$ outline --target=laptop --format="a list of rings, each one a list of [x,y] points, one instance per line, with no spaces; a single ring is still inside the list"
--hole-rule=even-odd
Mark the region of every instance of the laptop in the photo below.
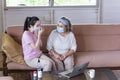
[[[89,63],[90,62],[87,62],[83,64],[82,65],[76,66],[72,69],[58,73],[58,75],[60,75],[64,77],[71,78],[78,75],[82,73],[84,73],[84,72],[87,67]]]

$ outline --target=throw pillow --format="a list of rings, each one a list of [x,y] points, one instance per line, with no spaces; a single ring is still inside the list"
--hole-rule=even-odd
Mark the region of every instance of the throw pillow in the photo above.
[[[22,51],[22,46],[15,41],[11,36],[6,33],[3,33],[2,38],[2,51],[5,52],[5,53],[9,59],[17,63],[21,64],[25,64]]]

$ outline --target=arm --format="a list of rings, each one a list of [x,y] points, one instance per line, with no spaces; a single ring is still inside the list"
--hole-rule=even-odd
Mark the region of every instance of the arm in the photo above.
[[[61,57],[60,58],[61,54],[60,56],[57,52],[56,53],[53,47],[53,43],[56,37],[55,36],[55,31],[53,30],[50,34],[47,41],[47,48],[48,50],[55,58],[60,59]]]
[[[53,54],[54,57],[61,60],[61,55],[55,52],[53,48],[52,50],[51,48],[50,53]]]
[[[70,49],[72,50],[67,51],[69,52],[64,55],[66,57],[73,55],[75,53],[74,50]]]
[[[76,51],[77,46],[75,37],[73,33],[71,33],[71,37],[70,35],[71,39],[70,42],[71,40],[70,44],[71,42],[70,49],[66,54],[62,56],[62,60],[63,60],[69,56],[73,55]]]
[[[52,31],[49,36],[47,42],[47,49],[50,53],[51,49],[53,49],[53,45],[54,37],[54,32]]]
[[[74,50],[70,49],[72,50],[67,51],[69,52],[65,54],[66,55],[61,56],[61,60],[63,60],[67,58],[69,56],[73,55],[75,53]]]
[[[42,27],[41,28],[38,32],[38,38],[36,42],[37,43],[33,43],[33,41],[30,45],[33,47],[31,48],[37,49],[41,49],[39,48],[43,45],[42,44],[41,36],[44,30]]]

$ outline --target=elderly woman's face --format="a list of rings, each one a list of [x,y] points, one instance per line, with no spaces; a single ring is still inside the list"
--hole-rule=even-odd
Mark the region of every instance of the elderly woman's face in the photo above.
[[[60,22],[59,23],[58,21],[57,26],[63,28],[64,30],[64,32],[66,32],[66,28],[65,25]]]

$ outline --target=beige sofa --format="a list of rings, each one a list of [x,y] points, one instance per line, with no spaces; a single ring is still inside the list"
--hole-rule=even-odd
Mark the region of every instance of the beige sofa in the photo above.
[[[75,54],[75,65],[79,65],[88,61],[90,62],[89,66],[87,67],[92,68],[110,68],[119,69],[120,65],[120,25],[106,25],[100,24],[102,25],[97,24],[91,25],[92,24],[88,25],[89,24],[85,25],[73,25],[73,31],[75,34],[75,35],[77,42],[78,47],[77,48],[77,52]],[[15,71],[35,70],[33,68],[27,67],[29,66],[19,64],[12,61],[8,63],[6,63],[7,55],[6,57],[5,52],[3,52],[4,59],[3,63],[4,69],[4,75],[6,75],[10,72]],[[17,42],[21,44],[21,39],[23,30],[23,26],[11,26],[7,28],[7,34],[8,34],[14,38]],[[45,31],[42,36],[43,44],[43,45],[42,49],[44,53],[48,53],[47,48],[46,50],[46,45],[47,39],[50,33],[55,27],[57,25],[43,25],[45,29]]]

